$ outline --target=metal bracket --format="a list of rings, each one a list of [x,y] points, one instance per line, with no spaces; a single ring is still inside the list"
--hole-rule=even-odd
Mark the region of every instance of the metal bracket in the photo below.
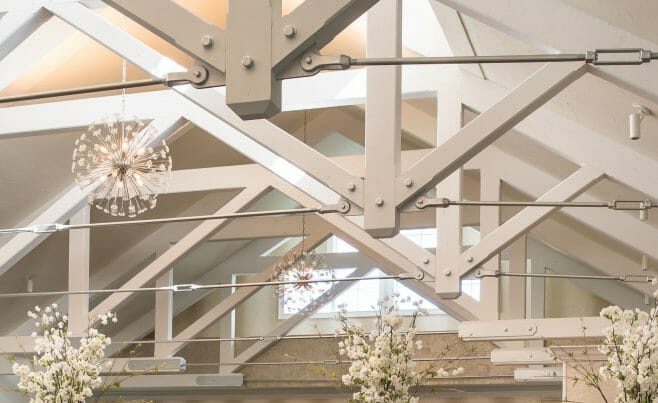
[[[334,213],[347,214],[351,208],[351,204],[346,200],[342,199],[339,203],[331,205],[326,205],[319,207],[319,214]]]
[[[429,207],[447,208],[451,205],[451,201],[449,199],[445,198],[433,199],[425,197],[420,197],[415,200],[414,204],[418,209],[423,210]]]
[[[497,277],[500,275],[500,271],[496,270],[491,270],[477,269],[474,271],[474,275],[476,278],[491,277]]]
[[[276,342],[280,340],[280,336],[262,336],[264,337],[260,337],[259,340],[260,342],[271,343]]]
[[[56,224],[40,224],[30,227],[31,232],[36,233],[34,234],[49,233],[53,233],[58,232],[67,228],[67,225],[55,223]]]
[[[651,200],[638,201],[622,200],[614,200],[608,204],[608,208],[615,210],[646,210],[650,209],[654,207],[658,207],[658,204],[657,204]]]
[[[196,88],[204,88],[203,84],[208,80],[208,72],[207,68],[201,65],[195,65],[187,71],[183,72],[170,73],[166,74],[165,79],[165,85],[170,86],[189,83]]]
[[[419,270],[415,273],[404,273],[397,276],[401,280],[406,280],[413,279],[419,281],[424,279],[425,275],[425,273],[421,270]]]
[[[611,49],[596,49],[593,51],[586,51],[586,62],[595,65],[639,65],[650,62],[652,58],[652,51],[639,48],[622,49],[615,48]],[[622,59],[607,58],[603,60],[601,59],[601,55],[615,55],[619,56],[624,55],[630,55],[635,54],[636,58]]]
[[[505,320],[494,322],[482,322],[476,321],[468,322],[462,322],[459,326],[459,336],[464,340],[469,341],[486,340],[490,341],[501,340],[525,340],[530,339],[537,334],[538,327],[536,323],[514,320]]]
[[[619,279],[624,282],[635,283],[650,283],[653,281],[654,277],[643,275],[639,275],[625,274],[619,276]]]
[[[170,288],[174,292],[182,292],[193,291],[197,289],[199,285],[193,284],[178,284],[180,285],[175,285]]]
[[[351,68],[351,57],[344,55],[333,56],[331,55],[322,55],[315,51],[311,51],[304,54],[301,58],[301,66],[302,70],[315,74],[322,70],[345,70]]]

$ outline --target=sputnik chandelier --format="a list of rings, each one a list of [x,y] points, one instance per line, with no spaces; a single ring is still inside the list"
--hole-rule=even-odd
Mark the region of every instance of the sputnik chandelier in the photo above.
[[[126,112],[126,91],[123,87],[121,98],[121,114],[108,116],[100,122],[89,125],[88,129],[76,140],[73,155],[72,171],[78,185],[82,188],[92,187],[88,197],[89,203],[106,213],[115,216],[134,217],[156,206],[158,196],[166,187],[172,166],[172,160],[169,154],[169,149],[164,141],[158,144],[156,129],[135,118],[128,118]],[[122,83],[126,83],[127,71],[127,62],[122,58]]]
[[[113,216],[124,216],[133,217],[155,207],[158,194],[165,189],[173,162],[168,155],[169,150],[164,141],[159,145],[153,145],[157,134],[154,128],[136,119],[127,120],[121,115],[109,119],[99,124],[93,124],[76,140],[73,155],[72,171],[79,186],[83,188],[95,186],[88,196],[89,202],[104,212]]]
[[[313,280],[329,280],[334,278],[333,270],[328,269],[323,258],[313,251],[306,251],[302,245],[300,252],[292,250],[282,257],[281,262],[273,268],[271,281],[287,282],[284,284],[280,285],[275,288],[275,293],[283,299],[284,304],[290,304],[295,307],[302,308],[306,306],[331,287],[331,283],[325,282],[307,282]]]

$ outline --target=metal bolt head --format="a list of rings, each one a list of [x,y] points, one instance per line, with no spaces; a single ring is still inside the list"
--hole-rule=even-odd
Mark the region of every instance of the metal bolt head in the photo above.
[[[294,26],[290,25],[287,25],[283,27],[283,31],[284,35],[288,38],[290,38],[294,37],[296,33],[296,29]]]
[[[241,60],[241,64],[246,68],[250,68],[252,67],[254,63],[253,59],[249,56],[244,56]]]
[[[403,183],[406,187],[410,187],[414,184],[413,179],[409,178],[405,178],[403,182]]]
[[[444,276],[448,277],[451,276],[452,273],[450,269],[445,269],[444,272]]]
[[[313,60],[311,56],[306,56],[304,60],[305,63],[307,64],[311,64]]]
[[[426,258],[423,258],[422,262],[425,264],[429,264],[430,260],[428,257],[424,257]]]
[[[196,70],[192,72],[192,75],[197,78],[201,77],[202,74],[200,70]]]
[[[356,187],[354,183],[348,183],[347,188],[348,191],[352,192],[354,191]]]
[[[203,47],[208,48],[212,47],[214,43],[214,39],[213,37],[209,35],[206,35],[202,37],[201,43]]]
[[[469,263],[474,261],[472,260],[474,260],[472,256],[468,256],[466,260],[468,260],[466,261],[469,262]]]
[[[379,197],[378,196],[375,200],[375,205],[379,206],[383,206],[384,202],[383,198]]]

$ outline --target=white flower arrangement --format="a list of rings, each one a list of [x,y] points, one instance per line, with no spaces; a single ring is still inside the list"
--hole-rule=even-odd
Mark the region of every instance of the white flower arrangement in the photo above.
[[[103,360],[105,348],[111,343],[111,339],[94,328],[89,328],[86,336],[80,339],[78,348],[74,348],[71,342],[67,316],[59,311],[56,303],[42,309],[37,305],[33,312],[29,310],[27,316],[34,320],[38,331],[33,333],[35,354],[27,366],[14,362],[11,370],[19,377],[18,390],[30,396],[30,403],[44,403],[83,402],[104,384],[100,376],[102,368],[111,366],[111,362]],[[102,325],[112,322],[118,322],[115,313],[109,312],[98,317]]]
[[[413,403],[418,402],[419,398],[415,396],[415,389],[431,377],[444,377],[450,374],[448,370],[432,366],[422,371],[416,371],[415,352],[422,349],[422,340],[415,340],[416,330],[416,320],[419,314],[427,312],[420,308],[420,303],[415,303],[418,309],[413,313],[410,324],[406,330],[402,330],[403,320],[399,314],[397,302],[385,297],[378,302],[374,329],[368,333],[359,323],[354,323],[347,318],[347,311],[342,306],[337,318],[341,323],[345,339],[338,344],[340,355],[346,356],[352,360],[348,373],[341,377],[342,384],[349,387],[358,387],[359,391],[352,394],[353,402],[380,402]],[[461,367],[452,371],[453,375],[460,375],[464,371]]]
[[[651,403],[658,400],[658,325],[656,308],[651,309],[648,313],[638,309],[632,310],[623,310],[617,306],[609,306],[601,311],[600,316],[610,321],[611,325],[604,330],[604,339],[598,350],[607,357],[607,363],[600,368],[600,373],[603,378],[616,380],[619,391],[615,401],[619,403]]]

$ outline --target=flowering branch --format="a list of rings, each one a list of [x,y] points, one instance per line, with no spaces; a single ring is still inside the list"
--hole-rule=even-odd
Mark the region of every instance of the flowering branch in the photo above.
[[[35,343],[34,348],[35,354],[27,366],[14,362],[12,368],[13,372],[19,377],[18,390],[31,396],[30,403],[53,402],[85,402],[86,397],[92,397],[94,389],[100,388],[103,383],[100,373],[103,368],[111,366],[111,361],[103,362],[105,348],[111,344],[111,339],[94,328],[89,328],[86,335],[80,339],[78,348],[74,348],[70,339],[72,335],[69,330],[68,317],[60,312],[56,303],[42,309],[37,305],[33,312],[29,310],[27,316],[34,320],[37,331],[32,333]],[[98,317],[103,326],[111,322],[117,323],[117,316],[111,312]]]
[[[413,403],[419,400],[415,395],[417,387],[431,377],[443,377],[451,374],[445,369],[431,366],[420,372],[416,371],[415,352],[422,349],[422,340],[415,340],[417,316],[427,312],[420,307],[420,303],[415,303],[417,309],[412,315],[410,324],[406,330],[402,330],[402,319],[398,311],[398,301],[390,301],[388,296],[378,302],[374,329],[368,333],[359,323],[354,323],[347,318],[347,311],[342,306],[337,318],[341,324],[345,339],[339,343],[339,354],[348,356],[352,361],[347,374],[341,377],[343,385],[360,388],[352,395],[355,402],[382,402]],[[463,368],[458,368],[451,372],[455,375],[463,374]]]

